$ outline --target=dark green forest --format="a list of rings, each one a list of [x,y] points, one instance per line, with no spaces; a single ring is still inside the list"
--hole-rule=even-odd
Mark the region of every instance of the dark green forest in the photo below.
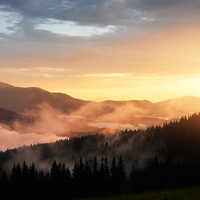
[[[0,165],[9,170],[11,169],[14,163],[21,163],[25,160],[30,165],[33,161],[37,167],[44,166],[41,168],[49,169],[54,160],[68,164],[71,169],[75,161],[79,160],[80,156],[84,159],[89,159],[95,156],[99,159],[102,157],[106,157],[110,160],[114,156],[122,155],[125,165],[130,172],[132,163],[135,164],[136,168],[143,168],[147,160],[157,156],[159,160],[166,159],[167,155],[171,154],[174,159],[183,159],[187,158],[199,163],[200,141],[200,114],[195,114],[189,117],[183,117],[178,121],[167,123],[162,126],[150,127],[145,130],[138,130],[136,131],[128,130],[112,135],[97,134],[71,138],[68,140],[62,140],[49,144],[38,144],[27,147],[26,146],[4,152],[0,152]]]
[[[200,184],[200,174],[199,165],[195,163],[191,163],[186,160],[178,161],[173,161],[172,157],[169,155],[165,161],[159,161],[157,157],[149,160],[143,169],[136,169],[133,164],[130,174],[127,175],[122,157],[119,156],[118,160],[114,157],[110,161],[111,165],[109,168],[107,157],[102,157],[99,163],[96,157],[90,160],[85,160],[85,163],[81,157],[77,163],[76,161],[71,172],[64,163],[58,163],[54,161],[51,167],[50,171],[45,172],[42,170],[37,170],[33,162],[29,167],[24,160],[21,166],[19,163],[13,166],[10,177],[2,167],[0,170],[0,187],[1,197],[5,198],[24,199],[76,199],[92,197],[99,197],[111,195],[136,194],[152,190],[156,191],[164,189],[179,188],[189,186],[196,186]]]
[[[132,131],[125,130],[119,134],[109,135],[96,134],[72,138],[68,140],[63,140],[50,144],[43,144],[33,145],[29,147],[21,147],[17,149],[9,150],[0,153],[0,163],[2,167],[0,171],[1,183],[1,193],[6,197],[15,195],[15,198],[26,199],[36,198],[40,192],[42,198],[54,198],[58,199],[64,197],[66,199],[83,198],[96,196],[115,195],[131,193],[140,193],[149,190],[159,190],[167,188],[176,188],[188,186],[200,185],[200,114],[194,114],[189,117],[183,117],[178,121],[167,123],[162,126],[150,127],[145,130]]]

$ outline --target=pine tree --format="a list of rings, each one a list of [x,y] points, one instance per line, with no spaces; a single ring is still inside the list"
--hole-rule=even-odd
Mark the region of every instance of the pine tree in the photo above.
[[[3,171],[4,171],[2,166],[0,166],[0,179],[3,173]]]
[[[126,175],[125,166],[122,159],[121,155],[120,154],[119,160],[118,162],[116,172],[117,170],[117,183],[118,181],[120,188],[121,186],[126,184]]]
[[[38,172],[35,166],[34,162],[33,161],[29,169],[29,175],[30,173],[29,177],[30,175],[30,181],[35,182],[37,180],[38,176]]]
[[[97,159],[95,156],[93,159],[93,178],[92,183],[93,191],[93,195],[98,196],[99,190],[99,180],[98,165]]]
[[[99,185],[100,191],[100,195],[104,196],[108,193],[109,187],[109,171],[107,158],[104,159],[102,156],[101,160],[99,174],[99,179],[100,187]]]
[[[76,161],[72,170],[72,174],[74,179],[75,179],[75,182],[78,178],[79,174],[79,165]]]
[[[72,177],[71,176],[71,173],[68,167],[67,166],[66,173],[66,177],[69,181]]]
[[[108,165],[108,160],[106,156],[105,159],[105,167],[104,165],[105,171],[105,179],[104,183],[105,189],[105,194],[107,194],[109,190],[110,186],[110,171]]]
[[[97,159],[98,158],[94,157],[93,162],[93,176],[96,182],[98,175],[98,164]]]
[[[22,172],[20,164],[18,162],[16,169],[16,176],[19,182],[22,180]]]
[[[66,168],[65,163],[63,163],[61,173],[64,178],[66,174]]]
[[[131,171],[129,177],[129,185],[132,192],[134,192],[136,189],[136,183],[137,185],[136,178],[136,171],[134,165],[132,165]]]
[[[7,174],[5,170],[4,169],[1,177],[1,186],[3,186],[3,188],[6,188],[8,184],[8,178]]]
[[[104,176],[105,171],[104,158],[102,156],[100,163],[100,169],[99,170],[100,176]]]
[[[18,163],[16,167],[14,163],[14,165],[12,169],[10,180],[10,190],[14,192],[10,195],[14,194],[12,195],[16,194],[14,195],[19,196],[21,197],[22,193],[22,187],[23,189],[22,180],[22,173],[20,164]]]
[[[111,172],[111,180],[112,182],[116,180],[116,176],[117,168],[116,163],[114,155],[112,160],[110,172]]]
[[[40,170],[38,176],[39,182],[44,182],[45,180],[45,175],[43,170]]]
[[[8,185],[9,187],[8,182],[8,178],[7,174],[5,170],[3,170],[3,171],[0,178],[0,190],[1,198],[6,199],[8,190],[9,189]]]
[[[85,163],[84,174],[84,178],[86,182],[87,185],[90,185],[92,180],[92,171],[90,167],[89,163],[86,159]]]
[[[58,169],[57,168],[58,172],[58,179],[60,179],[62,175],[62,165],[60,161],[57,167]]]
[[[114,194],[117,194],[118,191],[116,190],[118,190],[117,185],[117,168],[116,163],[114,155],[112,161],[111,165],[111,169],[110,170],[111,174],[110,178],[111,190]]]
[[[54,159],[54,161],[52,165],[50,175],[51,181],[53,181],[53,182],[57,180],[58,176],[58,168],[57,163]]]
[[[25,161],[24,160],[22,167],[22,174],[24,185],[26,186],[27,183],[29,178],[29,169]]]

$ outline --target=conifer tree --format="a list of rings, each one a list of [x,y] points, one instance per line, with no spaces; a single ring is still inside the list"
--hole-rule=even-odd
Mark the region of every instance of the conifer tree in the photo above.
[[[97,179],[98,173],[98,164],[97,159],[98,158],[94,157],[93,162],[93,177]]]
[[[112,160],[110,172],[111,172],[111,180],[112,182],[115,181],[116,177],[117,168],[116,163],[114,155]]]
[[[9,187],[8,182],[8,178],[7,174],[5,170],[3,170],[3,171],[0,178],[0,194],[2,199],[6,199],[7,197],[7,192],[9,192],[8,189],[8,185]]]
[[[22,175],[24,184],[27,184],[29,177],[29,169],[25,161],[24,160],[22,167]]]
[[[121,155],[120,154],[119,160],[117,166],[116,173],[117,171],[117,180],[120,186],[120,187],[126,183],[126,175],[125,166],[122,159]]]
[[[117,168],[116,163],[114,155],[112,160],[110,172],[111,172],[110,178],[111,190],[114,194],[116,194],[118,189],[117,188]]]
[[[75,180],[78,179],[79,169],[79,164],[76,162],[75,162],[72,172],[73,177]]]
[[[135,167],[133,164],[131,170],[129,177],[129,185],[132,192],[134,192],[136,188],[135,187],[137,183],[136,180],[136,172]]]
[[[2,185],[5,189],[7,186],[8,182],[8,178],[7,174],[5,170],[4,169],[1,177],[1,181],[0,179],[1,183],[1,187]]]
[[[100,161],[99,174],[99,187],[100,195],[104,195],[105,194],[105,190],[104,185],[105,187],[104,183],[105,179],[105,171],[104,158],[102,157]]]
[[[90,167],[89,163],[86,159],[84,167],[84,178],[86,182],[86,183],[88,186],[89,188],[90,183],[91,185],[92,177],[92,171]]]
[[[38,177],[38,172],[35,166],[34,162],[33,161],[29,169],[30,176],[30,180],[34,182]]]
[[[93,189],[93,194],[98,196],[99,190],[99,180],[98,165],[97,159],[95,156],[93,159],[93,181],[92,179],[93,187],[92,185]]]
[[[52,181],[56,181],[56,180],[58,176],[58,168],[57,163],[54,159],[54,161],[51,168],[50,177]]]
[[[102,156],[100,163],[100,169],[99,170],[100,176],[104,176],[105,171],[104,158]]]
[[[106,156],[105,159],[105,167],[104,165],[105,169],[105,179],[104,183],[105,187],[105,194],[107,194],[109,190],[110,186],[110,171],[108,165],[108,160]]]

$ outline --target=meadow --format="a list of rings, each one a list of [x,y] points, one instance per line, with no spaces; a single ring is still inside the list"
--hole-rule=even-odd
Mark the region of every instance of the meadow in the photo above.
[[[135,195],[127,195],[115,196],[111,196],[100,198],[88,198],[83,200],[199,200],[200,198],[200,186],[196,187],[191,187],[179,189],[171,189],[155,192],[157,191],[148,191],[144,193]]]

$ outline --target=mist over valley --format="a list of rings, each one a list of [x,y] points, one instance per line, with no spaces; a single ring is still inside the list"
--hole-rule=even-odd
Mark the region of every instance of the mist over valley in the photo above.
[[[0,149],[3,151],[21,146],[46,142],[54,142],[61,139],[84,136],[84,135],[97,133],[110,134],[118,133],[126,129],[136,130],[141,129],[145,130],[147,127],[161,125],[170,121],[179,120],[181,116],[188,116],[191,112],[186,111],[177,106],[177,103],[171,106],[173,99],[168,103],[164,102],[154,103],[146,100],[142,101],[133,100],[129,101],[106,101],[102,102],[86,101],[80,100],[61,93],[53,93],[37,88],[23,88],[17,87],[0,82],[0,113],[1,133],[5,133],[0,135],[2,144]],[[193,101],[197,102],[198,98],[192,97],[187,97],[187,101],[191,102],[187,105],[193,105],[192,112],[194,109],[194,105]],[[8,138],[13,136],[17,139],[12,142]],[[195,109],[198,113],[199,106]]]
[[[196,113],[199,108],[197,102],[200,98],[192,97],[186,97],[155,103],[146,100],[142,101],[133,100],[129,101],[106,101],[102,102],[86,101],[75,99],[67,95],[59,93],[51,93],[38,88],[21,88],[1,83],[0,88],[0,144],[1,150],[0,161],[2,165],[9,169],[12,167],[13,163],[22,163],[25,159],[30,165],[32,161],[40,168],[49,169],[54,159],[67,163],[72,168],[74,161],[78,160],[81,156],[88,159],[97,156],[99,160],[102,156],[106,156],[111,159],[113,155],[117,156],[122,155],[129,172],[131,168],[131,163],[135,163],[138,168],[144,167],[146,160],[150,159],[156,155],[162,160],[167,155],[168,147],[166,142],[170,137],[166,132],[165,139],[160,136],[162,130],[167,131],[162,125],[173,123],[179,123],[182,116],[190,116],[193,114],[188,110],[195,111],[193,100],[196,104]],[[185,101],[188,105],[185,111],[184,107]],[[157,127],[152,129],[149,127]]]

